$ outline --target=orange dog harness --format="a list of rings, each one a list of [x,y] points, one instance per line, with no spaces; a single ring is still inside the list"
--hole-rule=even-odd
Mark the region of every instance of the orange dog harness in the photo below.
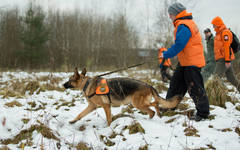
[[[101,95],[110,93],[109,92],[109,87],[108,87],[106,79],[101,79],[99,84],[96,89],[96,94]]]

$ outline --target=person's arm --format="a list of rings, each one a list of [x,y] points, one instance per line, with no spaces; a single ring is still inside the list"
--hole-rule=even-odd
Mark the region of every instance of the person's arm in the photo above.
[[[229,31],[223,31],[222,36],[222,37],[224,44],[225,58],[225,62],[229,62],[232,60],[230,60],[232,53],[230,45],[231,45],[232,37],[232,36]]]
[[[167,59],[167,58],[171,58],[175,56],[184,49],[184,48],[188,42],[191,36],[191,32],[189,28],[187,26],[183,25],[179,25],[177,29],[176,37],[175,42],[176,43],[172,45],[171,48],[167,49],[167,51],[163,52],[163,57]]]
[[[233,55],[232,52],[230,45],[231,45],[232,37],[231,33],[228,31],[223,31],[222,33],[222,37],[224,45],[225,59],[225,64],[226,68],[229,68],[231,65],[230,60],[231,62],[231,55]]]

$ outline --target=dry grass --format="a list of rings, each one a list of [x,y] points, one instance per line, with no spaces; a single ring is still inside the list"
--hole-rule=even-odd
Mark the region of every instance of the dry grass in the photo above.
[[[76,147],[75,145],[75,148],[78,150],[89,150],[93,149],[89,147],[87,143],[83,142],[79,142]]]
[[[127,107],[122,109],[122,114],[126,112],[132,114],[135,112],[132,110],[134,108],[132,104],[129,104]]]
[[[141,125],[141,124],[137,122],[134,122],[129,126],[126,128],[129,129],[129,134],[134,134],[138,132],[144,133],[145,135],[145,130]]]
[[[22,104],[15,100],[14,101],[7,103],[3,104],[6,106],[11,107],[18,106],[16,107],[21,107],[22,105]]]
[[[221,79],[217,76],[215,76],[212,80],[208,80],[206,83],[206,86],[205,86],[209,101],[210,105],[214,105],[219,106],[225,108],[226,106],[225,107],[225,102],[230,101],[228,102],[232,102],[232,101],[231,97],[227,95],[229,91],[228,92],[228,88],[223,85]]]
[[[239,136],[240,138],[240,128],[238,126],[237,128],[236,126],[235,131]]]
[[[116,115],[112,117],[112,121],[113,121],[119,118],[123,117],[127,117],[134,118],[132,116],[125,114],[119,114],[117,115]]]
[[[164,123],[171,123],[177,119],[178,118],[173,118],[171,119],[170,119]]]
[[[32,138],[32,134],[35,130],[39,133],[41,133],[43,137],[50,139],[52,139],[56,140],[60,142],[60,140],[57,136],[56,137],[53,133],[51,129],[46,126],[42,125],[34,125],[32,126],[28,129],[23,130],[12,139],[8,139],[0,141],[2,142],[2,143],[7,145],[10,144],[17,144],[22,141],[25,140],[30,140],[31,142]]]
[[[3,85],[0,92],[0,95],[3,95],[3,98],[15,97],[20,98],[24,97],[27,91],[31,96],[35,91],[37,95],[38,94],[41,92],[48,91],[52,91],[54,90],[59,91],[63,91],[65,90],[64,87],[58,85],[62,79],[63,78],[50,78],[46,76],[45,76],[35,79],[29,78],[21,80],[19,80],[13,79],[5,83],[1,83],[1,85]]]
[[[144,145],[146,146],[140,147],[139,148],[138,150],[148,150],[148,144]]]
[[[186,136],[192,136],[199,137],[201,136],[196,133],[199,131],[192,126],[190,126],[188,127],[184,130]]]
[[[115,142],[113,142],[107,137],[103,135],[100,135],[100,140],[106,145],[110,147],[111,146],[115,145]]]

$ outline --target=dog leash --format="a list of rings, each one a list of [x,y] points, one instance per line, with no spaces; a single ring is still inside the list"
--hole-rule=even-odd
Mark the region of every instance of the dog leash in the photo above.
[[[172,68],[172,66],[167,59],[163,58],[159,58],[159,59],[163,59],[165,60],[161,63],[164,63],[166,61],[168,64],[170,68],[170,69],[174,71],[175,69]]]
[[[148,62],[149,62],[151,61],[146,61],[138,64],[136,64],[129,66],[119,69],[105,73],[104,74],[98,75],[99,77],[111,74],[117,72],[125,70],[139,66],[144,64]],[[167,61],[169,60],[166,60],[170,67],[170,69],[174,71],[175,69],[172,68],[172,65]],[[163,58],[159,58],[157,59],[161,59]]]
[[[141,63],[129,66],[119,69],[112,71],[99,75],[98,74],[99,77],[102,76],[108,75],[113,73],[125,70],[135,67],[145,64],[147,62],[143,62]]]

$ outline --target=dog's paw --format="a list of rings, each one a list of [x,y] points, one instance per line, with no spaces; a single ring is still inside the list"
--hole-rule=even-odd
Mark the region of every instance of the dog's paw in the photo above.
[[[71,120],[73,121],[69,121],[69,124],[73,124],[77,122],[76,120]]]

